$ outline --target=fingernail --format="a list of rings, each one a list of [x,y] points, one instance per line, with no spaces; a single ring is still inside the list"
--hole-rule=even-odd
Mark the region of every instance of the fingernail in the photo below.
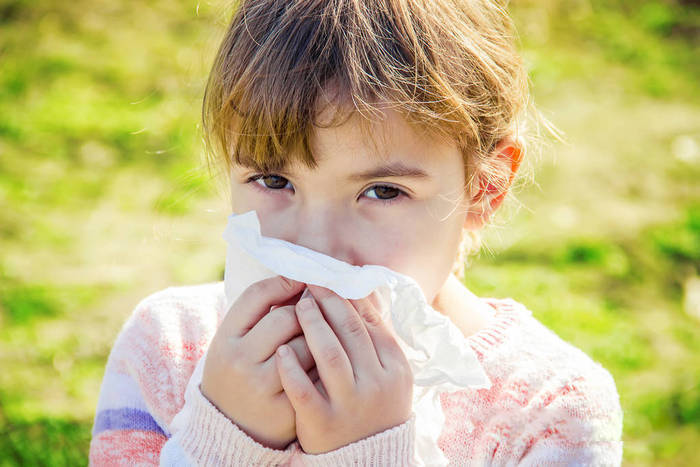
[[[277,352],[281,357],[285,357],[289,356],[289,348],[285,345],[281,345],[283,346],[278,347]]]
[[[300,300],[311,298],[313,298],[313,297],[310,291],[307,286],[307,288],[305,288],[300,298]]]

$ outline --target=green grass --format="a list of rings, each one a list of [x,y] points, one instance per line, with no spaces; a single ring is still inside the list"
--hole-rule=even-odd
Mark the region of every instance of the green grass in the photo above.
[[[0,466],[25,465],[40,465],[65,466],[86,465],[85,447],[90,443],[90,426],[82,421],[59,418],[48,418],[44,417],[31,420],[15,420],[0,427]]]
[[[0,465],[86,465],[90,433],[104,364],[121,325],[139,299],[165,286],[220,280],[225,249],[221,236],[228,211],[226,195],[202,166],[198,116],[207,70],[224,23],[225,3],[190,0],[141,2],[0,0],[0,287]],[[564,132],[566,144],[551,144],[527,158],[534,183],[524,176],[500,222],[485,232],[486,248],[467,271],[466,283],[477,295],[515,298],[528,306],[537,318],[609,369],[616,380],[624,411],[625,464],[632,465],[691,465],[697,457],[694,447],[700,440],[700,323],[684,311],[688,280],[700,274],[700,109],[698,105],[700,14],[693,2],[676,0],[514,0],[512,4],[537,106]]]

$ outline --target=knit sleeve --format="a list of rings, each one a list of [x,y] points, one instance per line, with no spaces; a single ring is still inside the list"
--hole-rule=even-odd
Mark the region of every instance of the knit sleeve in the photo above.
[[[304,466],[352,466],[369,465],[382,467],[397,466],[414,466],[415,422],[415,414],[410,419],[402,424],[366,438],[326,453],[313,455],[301,453],[299,456]]]
[[[262,446],[247,435],[221,413],[197,390],[194,398],[185,404],[191,411],[183,422],[182,429],[175,431],[163,448],[160,459],[160,465],[165,466],[185,465],[222,466],[238,465],[275,466],[289,463],[293,451],[274,450]]]
[[[269,449],[252,440],[214,407],[199,391],[199,384],[194,385],[197,390],[185,393],[198,361],[202,359],[217,325],[215,314],[209,323],[179,300],[169,299],[147,299],[140,303],[122,329],[111,351],[105,371],[92,433],[89,456],[91,465],[282,465],[293,455],[292,450],[282,451]]]
[[[89,455],[90,465],[158,465],[160,452],[169,435],[167,431],[165,420],[157,414],[153,404],[156,400],[145,395],[149,369],[158,365],[157,351],[153,347],[153,338],[148,330],[150,314],[147,306],[142,301],[123,327],[110,353],[102,382],[96,414],[93,426]]]
[[[623,416],[618,394],[611,376],[606,370],[600,368],[596,378],[587,378],[572,382],[545,396],[540,400],[544,406],[538,411],[539,415],[529,427],[525,450],[518,464],[524,465],[578,465],[619,466],[622,461],[622,444],[621,437]]]
[[[90,465],[157,465],[160,451],[167,440],[167,436],[163,429],[155,420],[144,403],[133,380],[127,375],[109,371],[105,375],[98,408],[93,427],[89,453]]]
[[[195,369],[186,390],[184,407],[176,416],[171,425],[173,434],[163,448],[160,461],[160,466],[192,465],[213,466],[275,466],[288,464],[298,449],[298,443],[293,443],[285,450],[270,449],[258,443],[241,430],[212,404],[201,392],[200,388],[204,358],[202,358]],[[190,462],[181,462],[185,458]]]

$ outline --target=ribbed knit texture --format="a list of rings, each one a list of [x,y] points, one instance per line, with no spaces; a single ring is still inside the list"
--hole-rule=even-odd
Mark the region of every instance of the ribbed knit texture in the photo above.
[[[143,299],[122,328],[108,360],[97,409],[90,448],[91,465],[286,465],[299,466],[382,465],[410,465],[414,448],[415,417],[401,425],[324,454],[306,455],[296,441],[284,450],[269,449],[251,439],[201,395],[194,370],[207,349],[226,311],[223,282],[193,286],[169,288]],[[609,373],[576,348],[563,341],[536,320],[524,306],[511,299],[481,299],[495,311],[490,325],[467,339],[492,382],[491,389],[465,390],[441,396],[446,422],[437,444],[453,465],[620,465],[622,456],[622,413],[615,385]],[[173,417],[182,410],[179,423],[173,424]]]
[[[284,463],[288,457],[288,452],[266,448],[253,440],[240,430],[226,417],[221,413],[202,395],[200,391],[196,391],[192,404],[190,416],[184,429],[171,439],[178,442],[181,450],[175,451],[186,453],[188,458],[197,459],[197,464],[206,465],[277,465]]]

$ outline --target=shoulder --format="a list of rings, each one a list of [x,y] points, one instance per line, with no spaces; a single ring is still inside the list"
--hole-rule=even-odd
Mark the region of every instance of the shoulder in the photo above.
[[[130,345],[126,346],[128,350],[147,352],[154,358],[163,357],[176,362],[182,360],[196,360],[201,356],[211,340],[223,318],[225,298],[222,281],[197,285],[170,287],[149,295],[138,303],[120,331],[115,348],[122,341],[127,341]]]
[[[141,300],[135,307],[122,328],[118,339],[133,335],[150,343],[174,341],[200,341],[203,335],[213,334],[223,318],[224,311],[224,291],[222,282],[214,282],[205,284],[171,287],[155,292]]]
[[[487,450],[499,445],[501,450],[510,449],[523,455],[539,441],[568,445],[604,442],[618,446],[622,427],[622,412],[615,383],[610,373],[581,350],[563,340],[536,319],[525,306],[511,299],[482,299],[495,310],[491,324],[468,339],[492,382],[492,388],[451,394],[443,398],[443,405],[453,418],[471,419],[475,428],[470,436],[474,443],[495,443],[494,446],[482,446]],[[471,413],[469,406],[479,407]]]
[[[557,334],[537,320],[524,305],[512,299],[498,299],[486,298],[481,300],[493,309],[493,317],[489,325],[468,339],[470,344],[478,354],[483,365],[490,368],[492,374],[496,379],[520,377],[530,375],[529,379],[535,379],[543,382],[555,379],[568,380],[584,375],[593,375],[612,380],[608,372],[602,366],[591,359],[585,352],[560,338]]]
[[[514,403],[526,404],[532,408],[549,406],[554,400],[565,401],[569,404],[584,403],[588,410],[604,414],[619,406],[619,398],[613,378],[609,372],[580,349],[565,341],[535,318],[525,306],[511,299],[483,299],[494,308],[494,322],[489,328],[471,337],[470,342],[480,356],[483,365],[492,380],[493,386],[504,397],[512,397]]]
[[[197,362],[205,353],[223,317],[225,298],[222,282],[189,286],[171,287],[149,295],[138,303],[123,326],[110,353],[105,375],[105,379],[114,375],[122,375],[138,388],[147,406],[157,417],[158,422],[166,426],[184,402],[184,391]]]
[[[185,320],[189,319],[199,321],[218,318],[223,305],[224,295],[223,282],[213,282],[201,284],[171,287],[155,292],[141,300],[136,306],[129,320],[149,318],[153,318],[163,322]]]
[[[494,309],[494,320],[490,326],[470,338],[470,343],[476,351],[495,386],[507,383],[521,383],[535,390],[545,391],[549,389],[570,387],[574,393],[576,382],[589,382],[592,389],[601,390],[617,399],[617,392],[613,378],[606,369],[580,349],[565,341],[535,318],[523,304],[511,299],[482,299]]]

